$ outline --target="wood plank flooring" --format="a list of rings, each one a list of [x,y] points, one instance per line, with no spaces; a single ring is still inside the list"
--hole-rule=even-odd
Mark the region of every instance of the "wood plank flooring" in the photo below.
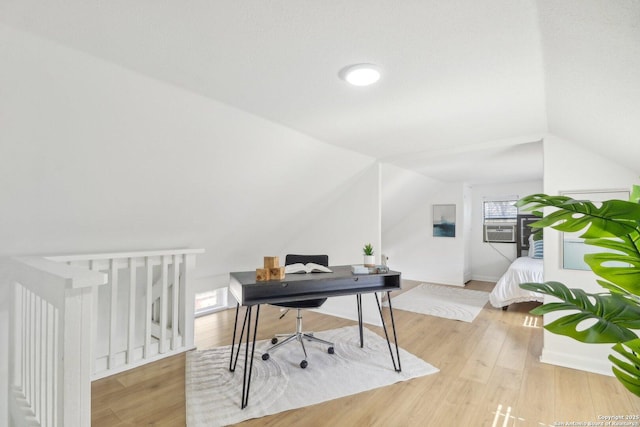
[[[523,426],[555,426],[572,422],[596,423],[601,415],[640,415],[640,399],[625,390],[615,378],[540,363],[538,359],[542,348],[542,329],[524,325],[534,302],[513,305],[506,311],[494,309],[488,303],[473,323],[460,322],[398,310],[394,311],[401,347],[439,368],[439,373],[312,406],[240,423],[244,426]],[[120,374],[96,381],[92,385],[92,425],[96,427],[109,426],[185,426],[184,355],[178,355]],[[234,309],[196,319],[196,345],[201,349],[230,344],[233,330]],[[290,313],[282,319],[278,319],[280,313],[277,307],[263,306],[257,339],[268,339],[276,332],[286,332],[295,328],[295,315]],[[352,321],[307,311],[304,315],[305,330],[323,330],[356,324]],[[470,282],[466,288],[490,291],[494,284],[486,282]],[[381,328],[366,326],[371,330],[382,335]],[[403,284],[405,291],[416,283],[407,282]]]

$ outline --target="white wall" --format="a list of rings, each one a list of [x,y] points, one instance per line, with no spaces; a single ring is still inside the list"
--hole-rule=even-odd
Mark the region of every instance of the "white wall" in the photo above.
[[[544,139],[544,162],[545,166],[544,193],[552,195],[556,195],[563,191],[574,191],[616,189],[631,189],[632,185],[637,183],[640,169],[633,171],[596,154],[587,151],[566,140],[550,135]],[[611,375],[610,364],[607,359],[611,345],[584,344],[572,339],[544,331],[544,344],[541,360],[548,363]],[[545,247],[544,258],[545,280],[559,281],[571,288],[582,288],[589,292],[598,292],[603,290],[596,282],[597,276],[590,271],[566,270],[561,268],[561,238],[560,233],[548,227],[545,231]],[[558,316],[547,315],[544,323],[548,323]]]
[[[520,196],[542,192],[543,181],[470,186],[458,183],[441,182],[389,164],[382,164],[382,241],[384,253],[388,256],[391,267],[401,271],[404,278],[460,286],[470,280],[498,281],[516,255],[515,244],[494,244],[493,248],[482,240],[482,202],[485,197]],[[433,237],[432,230],[433,204],[444,204],[453,203],[457,205],[457,216],[456,239]]]
[[[380,248],[379,168],[372,158],[331,146],[279,125],[56,44],[0,25],[0,183],[0,243],[0,257],[31,254],[58,254],[185,247],[205,247],[206,254],[198,258],[196,273],[202,290],[227,284],[227,272],[259,268],[265,255],[284,255],[289,252],[327,253],[332,264],[362,263],[361,248],[367,241]],[[355,298],[347,308],[355,314]],[[0,347],[6,348],[4,335]]]
[[[326,144],[284,127],[55,44],[1,26],[0,82],[3,88],[0,107],[3,124],[0,128],[0,173],[2,177],[0,196],[6,209],[0,210],[0,223],[11,225],[0,229],[0,256],[38,253],[53,254],[83,251],[110,251],[177,246],[205,247],[208,253],[198,259],[198,276],[208,276],[235,270],[259,267],[263,255],[283,255],[288,251],[328,252],[332,263],[360,262],[361,246],[367,241],[379,246],[378,166],[374,159]]]
[[[464,282],[465,268],[465,244],[464,186],[459,183],[448,183],[440,182],[390,164],[382,164],[382,250],[389,258],[389,264],[391,268],[402,272],[403,278],[407,279],[462,286]],[[452,238],[432,236],[433,204],[456,204],[456,237]]]
[[[516,244],[508,243],[489,243],[483,242],[483,204],[484,200],[498,199],[510,196],[523,197],[530,194],[541,193],[543,189],[543,182],[539,181],[472,186],[471,223],[471,237],[470,241],[471,253],[471,279],[476,280],[495,282],[504,274],[510,264],[516,257]]]

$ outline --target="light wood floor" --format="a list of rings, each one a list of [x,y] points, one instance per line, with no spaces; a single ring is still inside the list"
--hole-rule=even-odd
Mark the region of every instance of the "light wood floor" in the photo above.
[[[401,347],[422,358],[440,369],[439,373],[312,406],[241,423],[242,426],[531,426],[558,425],[569,422],[598,422],[598,416],[617,415],[640,415],[640,399],[625,390],[615,378],[544,364],[538,361],[542,346],[542,329],[524,325],[534,303],[522,303],[503,311],[487,305],[473,323],[458,322],[394,309]],[[185,426],[184,355],[179,355],[127,372],[96,381],[92,384],[92,423],[93,427],[110,426]],[[196,345],[201,349],[230,344],[235,310],[228,310],[196,319]],[[259,339],[270,338],[273,334],[294,328],[295,318],[291,313],[280,321],[278,308],[264,305],[260,314]],[[351,325],[357,322],[305,311],[304,319],[305,329],[317,331]],[[494,283],[470,282],[466,288],[490,291]],[[382,335],[381,328],[366,327]]]

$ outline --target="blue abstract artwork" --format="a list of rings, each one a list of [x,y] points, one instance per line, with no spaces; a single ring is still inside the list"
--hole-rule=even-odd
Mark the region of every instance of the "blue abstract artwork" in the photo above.
[[[456,205],[451,204],[449,205],[433,205],[433,237],[455,237],[456,219]]]

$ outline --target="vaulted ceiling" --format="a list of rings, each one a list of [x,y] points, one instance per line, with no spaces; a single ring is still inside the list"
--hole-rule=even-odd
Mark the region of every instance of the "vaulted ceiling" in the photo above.
[[[547,132],[563,137],[638,171],[640,149],[640,0],[191,0],[0,0],[0,22],[38,35],[294,129],[331,144],[358,151],[441,180],[481,183],[538,179],[542,178],[542,140]],[[378,84],[367,88],[350,87],[337,74],[346,65],[364,62],[376,63],[384,73]]]

